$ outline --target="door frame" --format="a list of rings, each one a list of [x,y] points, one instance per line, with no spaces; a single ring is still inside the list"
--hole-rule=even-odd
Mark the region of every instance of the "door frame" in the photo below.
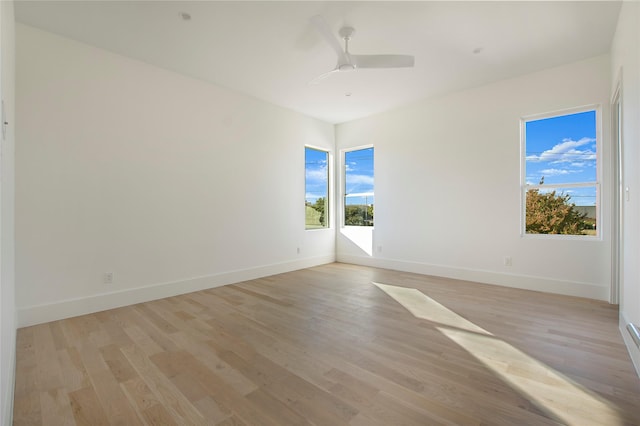
[[[623,159],[623,130],[622,126],[623,120],[622,85],[622,70],[620,70],[611,99],[611,133],[612,161],[612,207],[611,234],[612,238],[611,245],[611,283],[609,300],[610,304],[620,304],[623,274],[624,222],[624,204],[626,192],[624,188]]]

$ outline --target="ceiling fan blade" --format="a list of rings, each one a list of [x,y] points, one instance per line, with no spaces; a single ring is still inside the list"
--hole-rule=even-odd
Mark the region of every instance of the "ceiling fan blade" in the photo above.
[[[341,71],[337,68],[336,68],[317,77],[312,80],[307,84],[312,85],[316,85],[320,83],[324,80],[331,76],[332,74]]]
[[[345,53],[339,41],[335,36],[328,25],[325,19],[320,15],[316,15],[309,19],[316,29],[325,40],[333,49],[336,53],[338,57],[338,62],[342,63],[346,62],[346,58]]]
[[[389,55],[383,54],[381,55],[351,55],[352,60],[354,61],[357,68],[400,68],[413,67],[415,64],[415,58],[411,55]]]

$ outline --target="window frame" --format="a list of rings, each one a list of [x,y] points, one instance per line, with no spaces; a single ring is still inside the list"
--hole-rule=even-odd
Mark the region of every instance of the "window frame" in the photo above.
[[[370,229],[375,229],[375,213],[372,226],[351,225],[346,224],[346,195],[347,197],[346,188],[346,157],[347,153],[357,151],[368,149],[370,148],[374,150],[373,161],[374,193],[375,198],[375,148],[374,144],[366,144],[347,148],[340,150],[341,158],[340,189],[340,226],[343,228]]]
[[[588,241],[602,241],[602,228],[603,228],[601,211],[602,195],[602,121],[602,108],[600,104],[590,104],[581,106],[563,109],[550,112],[524,116],[520,118],[520,185],[520,234],[522,238],[575,240]],[[526,184],[526,124],[529,122],[581,113],[595,111],[596,159],[596,182],[576,182],[556,184]],[[585,188],[594,186],[596,191],[595,200],[596,235],[537,234],[526,232],[526,198],[528,190],[534,189]]]
[[[305,231],[320,231],[330,229],[332,228],[333,217],[331,213],[333,189],[333,156],[331,150],[323,147],[308,144],[304,144],[304,183],[305,197],[304,195],[305,207],[304,214],[305,222],[304,227]],[[326,225],[322,227],[312,228],[307,227],[306,218],[306,203],[307,199],[306,195],[307,177],[306,153],[307,149],[311,149],[317,151],[325,153],[327,160],[327,188],[325,202],[325,209]]]

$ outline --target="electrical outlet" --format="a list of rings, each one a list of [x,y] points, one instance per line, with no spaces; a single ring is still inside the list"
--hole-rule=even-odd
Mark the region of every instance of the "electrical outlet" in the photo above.
[[[112,284],[114,279],[114,275],[113,272],[105,272],[103,275],[103,284]]]
[[[299,246],[297,249],[297,254],[300,254],[301,252],[301,250]]]
[[[512,265],[512,258],[510,256],[506,256],[505,258],[504,256],[504,266],[509,267],[513,266]]]

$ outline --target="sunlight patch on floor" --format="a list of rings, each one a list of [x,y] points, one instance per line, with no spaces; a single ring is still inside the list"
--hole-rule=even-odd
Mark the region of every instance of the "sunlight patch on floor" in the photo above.
[[[383,284],[374,282],[373,284],[382,290],[394,299],[418,318],[465,330],[483,334],[490,334],[485,330],[450,310],[438,302],[416,289]]]
[[[568,425],[605,425],[612,426],[625,424],[615,410],[608,405],[606,401],[545,364],[535,359],[454,312],[417,289],[377,283],[372,283],[399,303],[417,318],[436,323],[440,332],[463,348],[512,387],[540,407],[550,412],[559,420]]]

